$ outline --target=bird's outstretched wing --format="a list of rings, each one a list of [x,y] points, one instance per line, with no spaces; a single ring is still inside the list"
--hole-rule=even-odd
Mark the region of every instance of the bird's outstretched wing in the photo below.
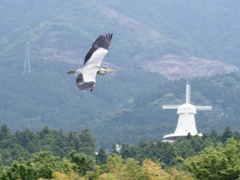
[[[91,58],[94,53],[99,49],[104,49],[106,52],[107,53],[109,49],[111,41],[113,34],[111,33],[107,33],[109,34],[101,35],[96,39],[92,45],[91,49],[88,52],[85,57],[84,62],[84,66],[89,60],[89,64],[92,59],[93,58]],[[99,58],[100,64],[105,55],[101,58]]]

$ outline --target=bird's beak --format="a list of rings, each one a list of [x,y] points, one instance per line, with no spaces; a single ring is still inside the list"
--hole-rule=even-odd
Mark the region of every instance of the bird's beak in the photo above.
[[[116,70],[108,68],[110,69],[106,70],[109,72],[116,72]]]

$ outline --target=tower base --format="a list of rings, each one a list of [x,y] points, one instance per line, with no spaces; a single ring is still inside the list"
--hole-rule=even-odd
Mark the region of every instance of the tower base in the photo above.
[[[163,138],[162,142],[167,142],[171,143],[178,139],[180,139],[188,136],[188,134],[167,134],[169,135],[164,135]],[[194,135],[190,134],[192,136],[196,136],[196,135],[201,137],[202,135],[202,133],[199,133]]]

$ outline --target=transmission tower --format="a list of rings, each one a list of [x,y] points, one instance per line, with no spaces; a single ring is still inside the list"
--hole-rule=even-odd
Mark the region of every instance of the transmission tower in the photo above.
[[[29,56],[30,52],[29,53],[30,49],[30,42],[28,41],[26,45],[26,52],[24,65],[23,74],[27,73],[31,73],[30,58],[30,54]]]

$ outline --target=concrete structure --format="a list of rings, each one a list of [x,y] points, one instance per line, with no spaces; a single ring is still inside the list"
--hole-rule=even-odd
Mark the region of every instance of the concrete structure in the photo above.
[[[168,142],[172,142],[176,140],[177,138],[186,136],[190,133],[192,136],[197,135],[202,136],[202,134],[197,132],[197,130],[195,120],[195,115],[197,112],[197,110],[210,110],[213,108],[210,106],[195,106],[191,104],[190,103],[190,97],[191,93],[190,90],[191,86],[187,84],[186,87],[186,103],[181,105],[163,105],[162,108],[165,109],[177,109],[177,113],[179,116],[177,126],[175,132],[172,134],[165,135],[163,138],[163,141]]]

